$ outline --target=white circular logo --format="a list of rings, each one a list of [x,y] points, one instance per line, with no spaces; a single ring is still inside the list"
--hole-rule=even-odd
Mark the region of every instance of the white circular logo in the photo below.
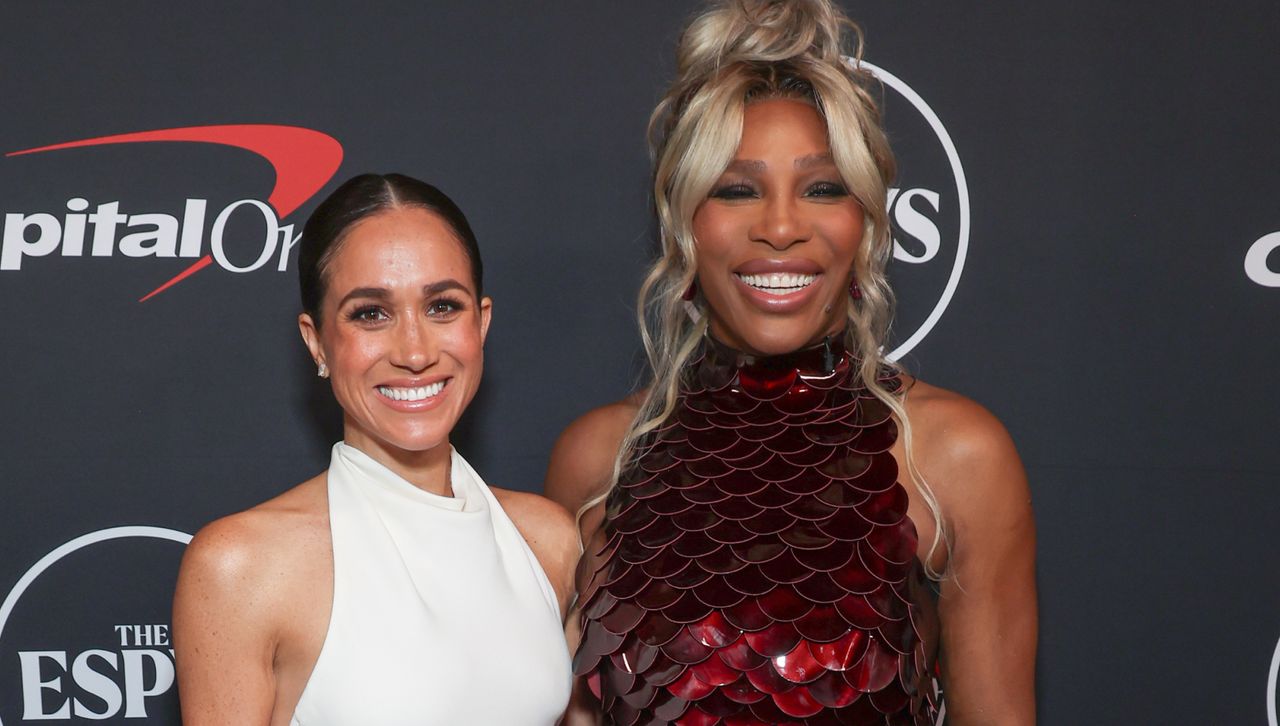
[[[172,692],[175,676],[169,633],[168,614],[178,551],[155,551],[152,545],[158,541],[188,545],[192,535],[177,530],[148,526],[123,526],[87,533],[54,549],[26,570],[0,605],[0,645],[6,654],[0,671],[6,683],[19,681],[20,703],[8,701],[0,706],[0,726],[6,714],[16,720],[101,720],[115,717],[142,718],[166,709],[177,712]],[[24,608],[15,616],[21,598],[29,592],[42,599],[40,608]],[[61,562],[59,577],[36,581]],[[88,547],[112,542],[107,551],[84,552]],[[16,674],[9,673],[15,663],[7,656],[11,648],[17,651]],[[13,618],[19,628],[5,631]]]
[[[1269,726],[1280,726],[1280,720],[1277,715],[1277,680],[1280,673],[1280,640],[1278,640],[1271,660],[1267,686],[1267,709]]]
[[[946,310],[961,277],[967,254],[970,230],[970,202],[965,173],[953,141],[938,116],[919,94],[897,76],[867,61],[861,61],[860,67],[871,73],[910,105],[918,116],[897,117],[893,113],[895,101],[886,97],[886,127],[899,145],[894,149],[900,161],[902,185],[889,191],[889,213],[894,226],[894,263],[889,272],[899,301],[895,325],[908,334],[887,356],[896,361],[911,351],[929,334]],[[922,133],[914,133],[912,126],[919,126]],[[950,183],[942,177],[948,174],[952,177]]]

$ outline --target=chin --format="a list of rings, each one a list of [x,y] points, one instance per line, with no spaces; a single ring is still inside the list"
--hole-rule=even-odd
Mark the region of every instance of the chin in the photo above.
[[[393,456],[417,454],[432,450],[442,445],[449,446],[449,431],[436,426],[413,427],[395,426],[380,426],[373,428],[362,427],[355,431],[347,431],[348,444],[365,444],[364,448],[373,447]],[[374,454],[367,450],[365,453]]]
[[[431,432],[409,432],[390,437],[384,441],[384,445],[410,453],[429,451],[443,445],[449,446],[449,432],[429,431]]]
[[[809,346],[821,341],[834,324],[828,321],[812,321],[808,320],[767,318],[745,321],[747,325],[727,327],[731,338],[740,341],[744,352],[762,355],[777,355],[789,353]]]

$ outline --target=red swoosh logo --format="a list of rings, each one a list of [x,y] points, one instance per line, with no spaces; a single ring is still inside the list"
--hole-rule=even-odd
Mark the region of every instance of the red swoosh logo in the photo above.
[[[276,175],[275,184],[267,201],[281,220],[297,209],[332,179],[343,159],[343,149],[335,139],[323,133],[300,127],[258,124],[239,124],[176,128],[98,137],[22,150],[8,153],[8,157],[51,151],[116,144],[156,142],[188,142],[217,144],[239,148],[258,154],[270,163]],[[178,283],[212,263],[212,255],[205,255],[189,267],[139,300],[144,301]]]

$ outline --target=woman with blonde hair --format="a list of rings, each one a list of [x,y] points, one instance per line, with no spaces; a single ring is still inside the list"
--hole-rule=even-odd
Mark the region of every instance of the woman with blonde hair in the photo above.
[[[561,435],[548,470],[548,494],[578,513],[585,550],[577,572],[582,627],[574,669],[611,723],[756,724],[792,723],[933,724],[945,698],[948,724],[1034,724],[1034,667],[1037,621],[1034,576],[1034,527],[1025,476],[1008,433],[989,412],[968,399],[914,379],[882,355],[894,301],[884,273],[892,248],[885,196],[895,169],[874,98],[875,82],[859,66],[861,35],[829,0],[734,0],[717,4],[691,21],[679,43],[677,77],[651,117],[655,206],[661,230],[661,254],[640,289],[641,327],[652,375],[644,391],[584,415]]]

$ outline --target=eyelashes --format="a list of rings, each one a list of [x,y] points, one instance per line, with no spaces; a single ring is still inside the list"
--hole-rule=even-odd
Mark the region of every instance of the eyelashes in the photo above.
[[[831,197],[836,198],[849,196],[849,192],[845,185],[838,182],[823,181],[813,184],[806,192],[806,196],[819,197]]]
[[[372,305],[364,305],[353,308],[345,316],[346,320],[352,322],[372,323],[379,322],[387,317],[386,312],[380,306]]]
[[[744,182],[735,182],[714,187],[708,196],[710,198],[727,200],[756,198],[758,195],[754,187]]]
[[[441,296],[433,299],[426,304],[425,311],[428,317],[447,320],[467,309],[467,304],[462,300],[447,296]],[[374,304],[357,305],[343,316],[347,321],[368,325],[377,325],[390,319],[390,314],[383,306]]]
[[[447,296],[434,299],[427,305],[428,315],[445,316],[462,311],[466,309],[466,304],[460,300]]]
[[[756,185],[748,181],[743,180],[724,183],[713,187],[707,198],[726,200],[756,199],[762,196]],[[849,192],[847,188],[842,182],[829,180],[821,180],[812,183],[805,188],[801,195],[807,198],[841,198],[849,196]]]

